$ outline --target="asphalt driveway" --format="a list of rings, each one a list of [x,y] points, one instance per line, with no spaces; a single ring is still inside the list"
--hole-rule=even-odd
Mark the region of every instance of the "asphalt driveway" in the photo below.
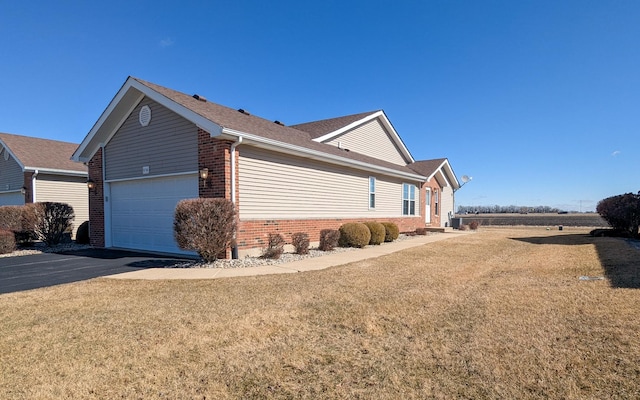
[[[86,249],[61,253],[47,253],[15,257],[0,258],[0,294],[39,288],[80,281],[98,277],[150,268],[166,267],[188,259],[166,256],[157,256],[143,253],[106,249]]]

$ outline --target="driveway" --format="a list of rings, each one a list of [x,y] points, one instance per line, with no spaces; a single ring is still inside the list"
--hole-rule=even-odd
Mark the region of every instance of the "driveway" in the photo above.
[[[150,254],[108,249],[87,249],[60,253],[47,253],[15,257],[0,258],[0,294],[39,288],[80,281],[98,277],[150,268],[163,267],[188,260],[184,258],[165,256],[158,256]]]

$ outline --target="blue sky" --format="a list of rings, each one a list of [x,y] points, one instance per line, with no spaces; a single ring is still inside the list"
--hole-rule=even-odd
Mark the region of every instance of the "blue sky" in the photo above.
[[[429,1],[193,1],[56,1],[2,2],[0,3],[0,131],[80,143],[129,75],[188,93],[198,93],[219,104],[249,110],[253,114],[290,124],[383,109],[416,159],[448,157],[457,176],[470,175],[474,179],[457,192],[457,205],[546,205],[571,210],[593,210],[599,199],[640,189],[640,1]]]

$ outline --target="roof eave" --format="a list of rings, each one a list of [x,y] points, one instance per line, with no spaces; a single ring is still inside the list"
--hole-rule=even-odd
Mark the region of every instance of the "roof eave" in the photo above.
[[[451,185],[454,190],[460,189],[460,185],[449,163],[448,159],[444,159],[442,163],[436,168],[432,174],[428,176],[428,180],[432,179],[436,174],[441,173],[444,178],[447,182],[447,183]],[[446,173],[441,172],[445,171]]]
[[[334,131],[314,139],[312,140],[319,142],[324,142],[365,123],[377,118],[380,117],[385,127],[392,135],[394,141],[407,161],[407,164],[413,163],[415,160],[396,131],[384,112],[380,110],[369,115],[363,118]]]
[[[409,173],[375,165],[310,149],[303,147],[264,138],[256,135],[227,128],[222,128],[222,137],[226,137],[234,139],[242,136],[244,144],[252,144],[258,147],[264,148],[287,154],[295,155],[330,163],[372,172],[377,172],[384,175],[419,181],[426,181],[426,177],[418,174]]]
[[[42,167],[34,167],[28,166],[23,169],[23,172],[33,172],[38,171],[38,173],[57,175],[73,176],[84,177],[88,176],[88,171],[78,171],[72,170],[58,169]]]
[[[101,146],[109,141],[129,116],[135,107],[146,97],[158,103],[190,121],[200,128],[208,132],[213,136],[219,135],[222,129],[220,126],[190,109],[181,105],[133,78],[129,77],[115,96],[82,142],[71,157],[74,162],[88,162],[95,154]]]

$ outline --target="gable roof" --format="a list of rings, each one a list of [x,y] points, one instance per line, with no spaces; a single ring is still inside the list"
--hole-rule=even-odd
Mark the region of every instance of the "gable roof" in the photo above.
[[[87,175],[87,167],[72,161],[70,158],[78,144],[5,133],[0,133],[0,144],[16,161],[24,172],[37,170],[43,172],[67,175]]]
[[[420,160],[408,165],[412,169],[418,173],[427,177],[428,180],[434,177],[443,186],[451,186],[455,190],[459,189],[460,185],[449,163],[447,158],[438,158],[440,159]]]
[[[377,112],[378,111],[368,112],[339,117],[304,123],[293,125],[291,127],[307,132],[314,139],[318,138],[336,131],[363,119]]]
[[[243,144],[249,144],[253,146],[365,170],[416,180],[423,180],[423,177],[410,168],[365,155],[340,149],[334,146],[314,141],[310,134],[301,130],[281,125],[259,117],[240,112],[234,109],[210,102],[197,99],[193,96],[135,78],[130,76],[72,156],[75,161],[88,161],[100,147],[108,142],[131,112],[144,98],[148,97],[193,123],[213,136],[233,140],[241,138]]]
[[[377,118],[389,134],[391,139],[399,150],[406,162],[411,163],[415,161],[413,157],[396,131],[382,109],[374,112],[363,113],[301,124],[295,125],[292,127],[308,132],[312,136],[313,140],[320,142],[326,142],[342,134],[365,124]]]

